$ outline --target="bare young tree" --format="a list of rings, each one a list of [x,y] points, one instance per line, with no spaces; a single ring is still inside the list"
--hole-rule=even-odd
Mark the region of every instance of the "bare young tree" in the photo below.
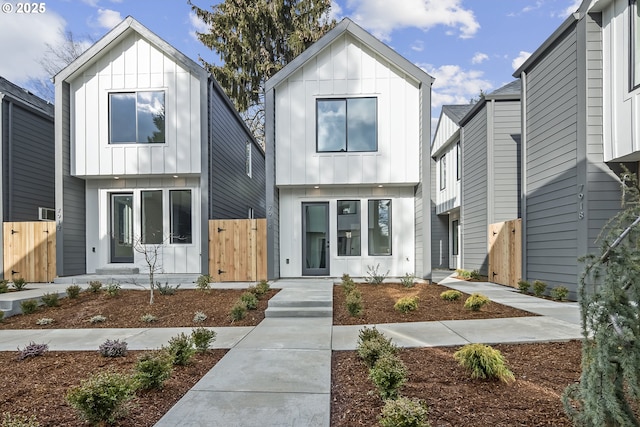
[[[145,263],[147,264],[150,290],[150,299],[149,303],[151,306],[154,302],[155,274],[162,272],[162,261],[161,257],[163,248],[167,242],[168,238],[163,239],[161,242],[152,244],[144,243],[141,236],[137,236],[134,240],[133,249],[137,252],[143,255]]]

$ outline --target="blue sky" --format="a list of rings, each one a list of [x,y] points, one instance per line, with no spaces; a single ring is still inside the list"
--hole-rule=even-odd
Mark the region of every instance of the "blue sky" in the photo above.
[[[436,78],[433,88],[432,119],[437,121],[441,105],[466,103],[482,91],[490,92],[513,80],[512,73],[580,4],[579,0],[334,0],[331,14],[338,19],[347,16],[411,61]],[[29,77],[46,77],[38,62],[46,50],[46,44],[55,45],[61,41],[63,31],[71,31],[77,39],[98,39],[129,14],[188,56],[197,61],[200,56],[211,62],[216,60],[215,54],[202,45],[195,37],[195,32],[206,30],[191,12],[186,0],[51,0],[44,2],[45,12],[40,14],[17,14],[18,1],[0,0],[1,4],[10,3],[13,11],[9,13],[0,12],[0,75],[19,85],[26,85]],[[216,0],[193,0],[194,4],[207,9]]]

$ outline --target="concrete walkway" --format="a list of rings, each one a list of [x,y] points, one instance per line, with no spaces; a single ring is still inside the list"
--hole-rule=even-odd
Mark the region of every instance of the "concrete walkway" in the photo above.
[[[218,333],[213,348],[229,348],[229,352],[158,422],[156,426],[330,426],[331,350],[351,350],[356,348],[358,332],[363,326],[332,326],[332,316],[311,311],[310,317],[276,317],[288,300],[293,307],[306,306],[305,295],[317,305],[332,300],[333,280],[329,279],[278,280],[271,286],[282,289],[271,313],[256,327],[236,327],[212,328]],[[582,339],[578,304],[555,302],[521,294],[514,289],[489,283],[472,283],[446,278],[439,283],[468,293],[481,292],[494,301],[532,312],[541,316],[502,319],[470,320],[384,324],[375,326],[401,347],[458,346],[478,341],[484,344],[559,341]],[[32,341],[48,343],[51,350],[94,350],[107,339],[125,339],[132,350],[158,348],[180,332],[190,332],[191,328],[142,328],[138,329],[25,330],[0,330],[0,351],[12,351]]]

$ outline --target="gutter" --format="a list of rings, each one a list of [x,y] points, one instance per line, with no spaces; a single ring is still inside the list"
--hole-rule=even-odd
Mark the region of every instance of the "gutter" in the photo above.
[[[526,227],[527,221],[527,175],[526,171],[527,159],[527,152],[526,148],[527,142],[527,75],[525,71],[521,71],[520,77],[522,82],[521,91],[521,139],[520,144],[521,156],[520,177],[521,185],[520,194],[521,232],[523,235],[521,238],[521,280],[527,280],[527,242],[526,235],[527,231]]]

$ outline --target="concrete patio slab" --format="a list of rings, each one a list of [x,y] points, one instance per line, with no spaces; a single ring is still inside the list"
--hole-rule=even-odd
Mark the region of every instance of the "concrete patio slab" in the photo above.
[[[246,338],[239,342],[235,347],[239,349],[280,349],[284,348],[293,349],[306,349],[331,350],[331,338],[332,318],[321,318],[317,319],[309,318],[302,318],[298,319],[294,322],[287,318],[266,318],[246,336]]]

